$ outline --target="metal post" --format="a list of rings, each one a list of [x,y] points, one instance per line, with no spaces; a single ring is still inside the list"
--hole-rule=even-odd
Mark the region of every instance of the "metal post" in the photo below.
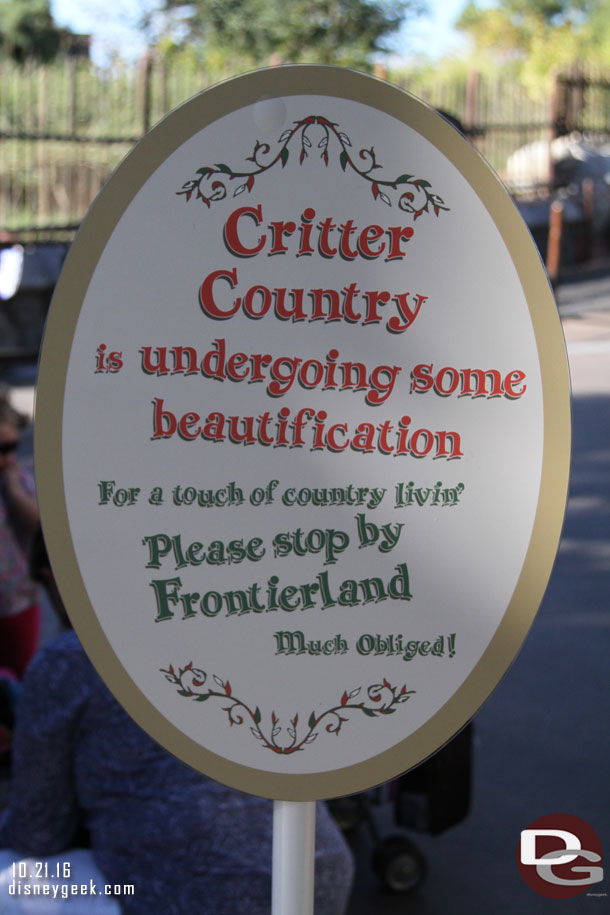
[[[272,890],[272,915],[313,915],[314,901],[315,806],[315,802],[302,802],[274,801],[273,835]]]

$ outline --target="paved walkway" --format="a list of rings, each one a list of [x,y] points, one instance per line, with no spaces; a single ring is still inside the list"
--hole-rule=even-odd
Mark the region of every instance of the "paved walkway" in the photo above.
[[[559,311],[562,318],[579,316],[593,311],[610,310],[610,262],[606,259],[587,264],[562,275],[555,292]]]

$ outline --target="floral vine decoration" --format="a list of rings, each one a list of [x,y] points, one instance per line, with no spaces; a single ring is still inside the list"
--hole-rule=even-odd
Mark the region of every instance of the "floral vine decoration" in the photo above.
[[[253,737],[260,741],[262,747],[278,754],[289,755],[302,750],[316,740],[322,728],[328,733],[338,735],[344,723],[350,719],[345,715],[353,710],[370,717],[394,714],[397,706],[407,701],[416,691],[393,687],[387,680],[367,687],[365,700],[357,701],[362,694],[362,687],[356,687],[349,692],[345,691],[337,703],[321,713],[311,712],[306,727],[299,728],[299,714],[295,714],[285,729],[289,742],[278,743],[278,738],[284,729],[277,714],[272,710],[267,734],[262,723],[263,717],[258,705],[254,709],[235,695],[229,682],[215,675],[211,676],[217,688],[206,688],[207,673],[199,668],[195,668],[191,662],[176,672],[172,664],[168,669],[160,669],[168,681],[178,687],[178,694],[201,703],[212,698],[224,700],[223,711],[227,713],[230,726],[241,725],[248,721]]]
[[[209,208],[212,202],[227,198],[227,182],[238,182],[233,191],[233,198],[253,190],[256,178],[280,164],[283,169],[289,159],[294,138],[298,136],[300,141],[299,162],[300,166],[313,153],[315,144],[325,165],[329,165],[331,148],[338,145],[340,165],[344,172],[349,169],[369,184],[374,199],[391,207],[390,191],[399,191],[398,208],[412,214],[414,221],[423,214],[432,212],[438,217],[441,210],[449,211],[443,199],[432,191],[429,181],[404,173],[392,179],[383,178],[377,174],[383,167],[377,160],[374,147],[360,149],[358,156],[362,164],[358,166],[350,138],[333,122],[321,115],[311,115],[296,122],[281,134],[278,141],[279,148],[274,151],[268,143],[256,142],[251,156],[245,160],[253,164],[245,170],[239,171],[222,162],[197,169],[196,177],[184,183],[176,195],[183,195],[189,202],[193,196]],[[322,135],[313,137],[313,125],[318,125]]]

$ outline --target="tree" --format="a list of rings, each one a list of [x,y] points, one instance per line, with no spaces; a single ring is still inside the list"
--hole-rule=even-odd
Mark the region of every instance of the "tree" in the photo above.
[[[455,26],[470,36],[476,51],[492,56],[496,60],[511,60],[521,63],[524,73],[532,78],[540,77],[579,61],[607,64],[610,47],[610,6],[607,0],[496,0],[496,4],[482,8],[473,0],[469,1]]]
[[[187,4],[182,0],[165,0],[165,11],[180,14],[187,42],[201,44],[207,51],[224,50],[240,57],[247,63],[258,64],[268,62],[273,55],[286,62],[319,62],[367,67],[374,53],[387,50],[383,41],[399,28],[407,14],[419,11],[418,0],[200,0]]]
[[[22,62],[29,58],[45,62],[51,60],[59,51],[63,31],[56,26],[52,17],[48,0],[0,0],[0,55]]]

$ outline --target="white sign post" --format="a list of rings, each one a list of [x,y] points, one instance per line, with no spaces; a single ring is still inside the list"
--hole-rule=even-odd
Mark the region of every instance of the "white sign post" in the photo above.
[[[437,113],[402,91],[365,75],[335,68],[291,66],[242,76],[200,94],[160,122],[127,157],[94,203],[71,250],[49,314],[38,388],[36,461],[43,523],[60,588],[83,645],[109,687],[137,722],[177,756],[225,784],[286,803],[355,793],[416,766],[464,726],[507,670],[532,622],[550,574],[563,518],[569,466],[569,385],[563,338],[552,295],[532,241],[503,187],[470,144]],[[293,860],[313,807],[277,809]],[[279,878],[274,897],[284,914],[291,875]]]
[[[274,803],[272,883],[272,915],[314,915],[314,865],[315,843],[315,802],[287,801],[276,801]]]

